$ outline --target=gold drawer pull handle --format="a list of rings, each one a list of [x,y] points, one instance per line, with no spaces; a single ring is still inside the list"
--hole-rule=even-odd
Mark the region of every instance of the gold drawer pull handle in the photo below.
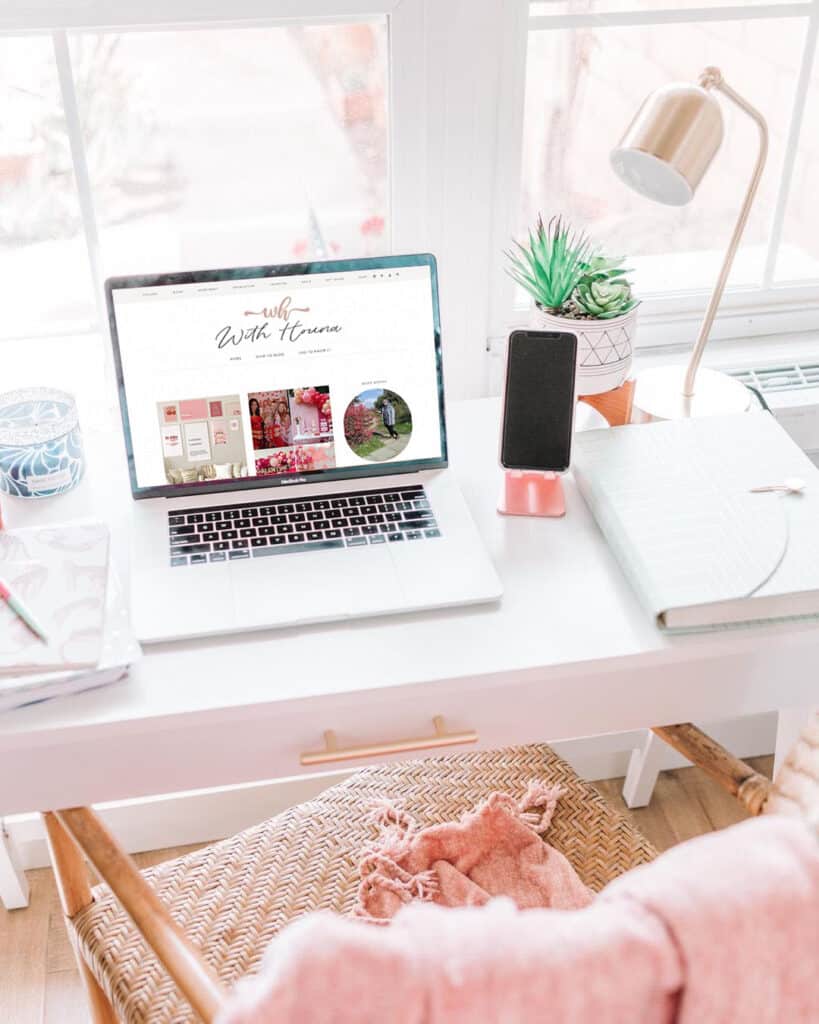
[[[446,733],[443,716],[434,716],[433,721],[435,732],[432,736],[409,738],[351,747],[342,748],[338,746],[336,733],[331,730],[324,731],[325,749],[317,751],[303,752],[300,756],[300,763],[304,766],[318,765],[336,761],[345,761],[447,746],[469,744],[478,742],[478,733],[473,730]]]

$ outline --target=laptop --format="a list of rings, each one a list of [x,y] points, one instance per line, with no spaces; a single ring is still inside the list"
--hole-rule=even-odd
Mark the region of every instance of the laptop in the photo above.
[[[448,465],[436,265],[433,255],[414,255],[111,278],[105,288],[133,498],[131,577],[132,618],[139,639],[149,642],[430,609],[495,600],[503,590]]]

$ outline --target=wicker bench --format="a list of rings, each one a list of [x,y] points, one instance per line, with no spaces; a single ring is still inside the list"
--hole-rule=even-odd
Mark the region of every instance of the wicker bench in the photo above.
[[[547,746],[533,745],[492,751],[479,751],[366,768],[318,796],[234,837],[140,873],[90,808],[73,808],[45,814],[50,850],[68,927],[86,987],[94,1023],[163,1024],[214,1019],[229,988],[242,976],[256,971],[268,941],[288,922],[313,909],[350,910],[358,885],[357,859],[362,846],[374,833],[364,810],[378,798],[394,798],[422,824],[455,819],[495,790],[521,794],[533,777],[562,785],[566,789],[548,832],[549,841],[566,855],[585,882],[595,891],[630,868],[653,859],[655,852],[647,840]],[[689,724],[654,731],[720,781],[754,813],[773,808],[819,810],[819,718],[811,724],[781,774],[777,788]],[[89,888],[83,851],[107,884]]]

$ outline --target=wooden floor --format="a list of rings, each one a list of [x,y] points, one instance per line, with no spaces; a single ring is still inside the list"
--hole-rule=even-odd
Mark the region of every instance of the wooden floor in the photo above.
[[[10,912],[0,909],[0,1021],[9,1024],[87,1024],[82,990],[64,928],[53,879],[49,869],[30,871],[31,903],[28,909]],[[598,790],[612,803],[627,814],[658,849],[664,849],[678,842],[741,820],[744,815],[735,801],[720,790],[696,768],[687,768],[661,774],[650,807],[627,811],[620,795],[622,778],[595,783]],[[187,847],[136,855],[139,866],[148,866],[192,849]],[[772,758],[757,758],[749,762],[760,772],[770,776]]]

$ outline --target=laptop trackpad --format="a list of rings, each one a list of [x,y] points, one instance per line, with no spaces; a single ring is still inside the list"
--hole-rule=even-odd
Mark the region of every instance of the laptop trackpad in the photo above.
[[[285,553],[239,562],[231,567],[237,626],[293,624],[345,618],[391,610],[404,604],[404,595],[387,545],[373,545],[366,548],[328,550],[316,552]]]

